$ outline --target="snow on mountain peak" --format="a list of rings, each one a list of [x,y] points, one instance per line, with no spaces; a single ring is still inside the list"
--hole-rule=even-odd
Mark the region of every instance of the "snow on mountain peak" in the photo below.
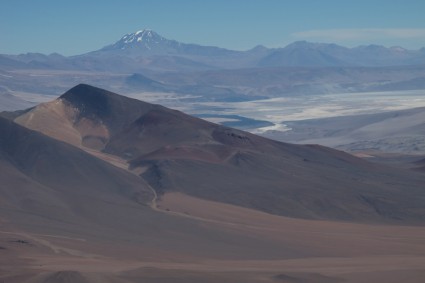
[[[145,35],[149,36],[153,36],[152,35],[154,32],[152,30],[148,29],[142,29],[144,30],[140,30],[134,33],[137,37],[140,33],[143,37]]]
[[[399,46],[394,46],[390,47],[390,50],[396,52],[404,52],[408,51],[404,48]]]
[[[136,32],[124,35],[121,39],[121,40],[124,44],[137,43],[159,43],[159,41],[165,40],[161,36],[157,34],[153,31],[149,29],[144,29],[142,30],[136,31]]]
[[[158,50],[163,50],[168,49],[172,50],[176,44],[179,44],[175,41],[166,39],[152,30],[150,29],[143,29],[135,32],[126,34],[123,36],[116,42],[101,49],[102,51],[115,50],[129,50],[130,53],[137,53],[137,50],[142,50],[146,51],[159,52]]]

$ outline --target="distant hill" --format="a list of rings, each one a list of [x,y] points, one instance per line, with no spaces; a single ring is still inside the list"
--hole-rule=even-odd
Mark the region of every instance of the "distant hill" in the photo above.
[[[416,108],[410,109],[373,114],[337,117],[285,122],[292,130],[285,132],[269,132],[264,135],[283,141],[301,143],[315,143],[354,152],[359,151],[374,151],[411,154],[425,154],[425,139],[423,134],[425,130],[425,108]]]

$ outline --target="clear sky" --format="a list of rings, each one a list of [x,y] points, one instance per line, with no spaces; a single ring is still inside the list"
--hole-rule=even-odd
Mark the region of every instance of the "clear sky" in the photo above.
[[[146,28],[152,29],[164,37],[182,42],[216,46],[239,50],[246,50],[260,44],[270,47],[282,47],[294,41],[305,40],[316,42],[331,42],[350,47],[359,45],[376,44],[387,46],[402,46],[409,49],[418,49],[425,46],[425,0],[190,0],[0,0],[0,54],[14,54],[32,52],[50,53],[57,52],[66,55],[73,55],[95,50],[118,40],[125,34]]]

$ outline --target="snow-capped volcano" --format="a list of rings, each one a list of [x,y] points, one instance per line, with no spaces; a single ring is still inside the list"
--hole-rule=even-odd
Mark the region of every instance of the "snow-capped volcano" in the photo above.
[[[177,42],[172,40],[168,40],[161,36],[155,32],[149,29],[144,29],[136,32],[127,34],[123,36],[120,40],[113,44],[105,47],[101,51],[116,50],[137,49],[146,50],[151,50],[162,49],[166,46],[175,45]]]
[[[151,45],[155,45],[167,40],[153,31],[148,29],[144,29],[144,30],[137,31],[137,32],[124,35],[117,43],[123,43],[123,47],[125,48],[125,47],[135,43],[144,45],[146,48],[150,49]]]
[[[123,55],[138,56],[161,55],[193,55],[210,56],[234,53],[234,51],[227,50],[222,48],[192,44],[179,43],[178,41],[166,39],[154,31],[149,29],[145,29],[124,35],[120,40],[95,52],[111,52]]]

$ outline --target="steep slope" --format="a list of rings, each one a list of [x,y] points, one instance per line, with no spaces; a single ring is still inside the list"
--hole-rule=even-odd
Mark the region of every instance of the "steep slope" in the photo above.
[[[103,148],[108,141],[111,135],[115,135],[129,124],[152,109],[163,108],[163,107],[146,103],[120,96],[110,92],[85,85],[80,85],[67,92],[58,99],[47,103],[41,104],[34,109],[15,119],[15,121],[29,128],[40,131],[57,139],[65,141],[79,147],[83,146],[91,148]]]
[[[369,163],[342,152],[318,146],[291,145],[274,141],[237,130],[210,123],[158,105],[154,105],[127,98],[104,90],[85,85],[78,85],[50,104],[39,106],[14,120],[26,126],[80,146],[95,149],[127,159],[131,169],[139,173],[161,194],[173,191],[179,191],[195,196],[257,209],[271,213],[296,217],[352,220],[361,221],[422,221],[425,213],[425,192],[423,188],[424,175],[396,170]],[[49,121],[58,120],[54,104],[60,105],[62,122],[46,126]],[[68,139],[66,133],[72,133],[73,139]],[[70,129],[65,133],[61,132],[66,128]]]

